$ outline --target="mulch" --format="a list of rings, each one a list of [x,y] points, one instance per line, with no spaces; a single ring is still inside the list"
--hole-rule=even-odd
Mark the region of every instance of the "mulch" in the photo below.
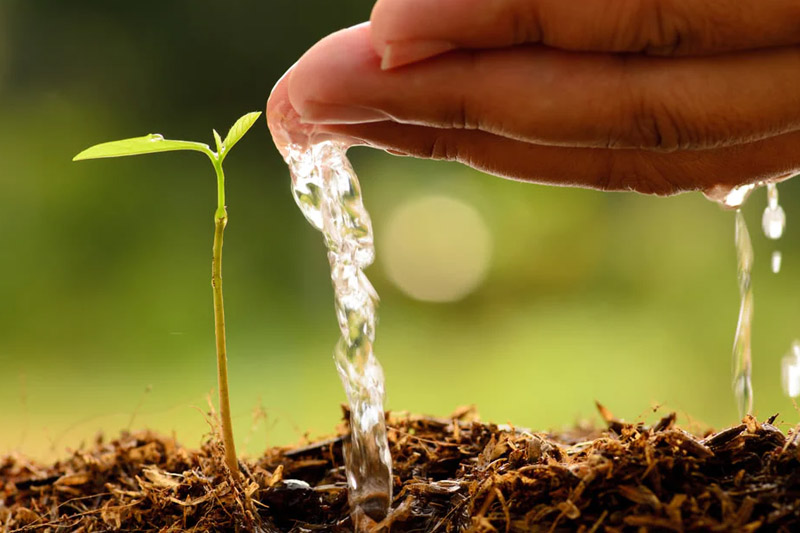
[[[800,531],[800,448],[797,428],[784,432],[774,426],[775,416],[761,423],[748,416],[741,424],[718,432],[695,435],[678,427],[672,413],[651,426],[621,422],[599,405],[605,428],[581,428],[557,434],[537,433],[479,422],[468,408],[456,413],[450,420],[394,414],[389,417],[389,436],[394,465],[395,493],[391,514],[375,529],[396,532],[569,532]],[[15,454],[0,459],[0,532],[180,531],[327,532],[352,532],[341,451],[346,428],[337,437],[301,447],[273,448],[256,460],[241,461],[243,475],[235,481],[227,471],[219,444],[211,438],[198,451],[183,448],[172,439],[150,433],[124,433],[114,441],[98,441],[53,464],[38,464]]]

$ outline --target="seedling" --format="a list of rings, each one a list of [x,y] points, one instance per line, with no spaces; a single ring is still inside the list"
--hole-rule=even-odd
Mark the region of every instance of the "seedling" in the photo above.
[[[239,472],[234,443],[230,409],[226,346],[226,336],[222,284],[222,257],[223,235],[228,219],[225,201],[225,178],[222,166],[224,160],[234,146],[252,126],[262,113],[253,111],[236,120],[223,141],[216,130],[212,130],[217,150],[213,151],[208,145],[196,142],[164,139],[162,135],[156,134],[104,143],[93,146],[83,151],[74,157],[72,161],[129,156],[162,152],[187,150],[201,152],[210,159],[216,173],[217,183],[217,206],[214,217],[215,225],[212,266],[212,282],[218,377],[219,403],[222,432],[226,463],[233,475],[237,476]]]

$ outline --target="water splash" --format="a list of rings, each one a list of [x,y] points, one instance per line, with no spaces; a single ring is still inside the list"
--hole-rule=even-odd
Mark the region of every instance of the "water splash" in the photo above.
[[[359,182],[345,154],[346,146],[329,140],[306,145],[290,144],[279,146],[291,171],[293,196],[307,220],[323,234],[328,251],[336,310],[341,336],[334,350],[334,361],[348,397],[351,435],[345,446],[345,459],[352,519],[357,531],[367,531],[373,521],[380,521],[387,515],[392,495],[391,461],[384,418],[384,378],[382,369],[373,352],[377,319],[378,295],[363,272],[375,258],[371,221],[362,201]]]

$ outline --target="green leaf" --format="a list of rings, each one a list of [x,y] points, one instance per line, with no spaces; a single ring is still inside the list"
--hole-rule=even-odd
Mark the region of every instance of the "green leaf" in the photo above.
[[[73,161],[93,159],[119,157],[162,152],[186,150],[197,151],[204,153],[213,159],[211,151],[208,145],[202,143],[164,139],[160,134],[151,134],[146,136],[120,140],[95,145],[81,152],[73,158]]]
[[[221,138],[219,134],[216,130],[217,129],[212,129],[213,134],[217,150],[218,151],[218,155],[220,155],[225,151],[225,147]]]
[[[231,148],[237,143],[252,126],[260,116],[262,112],[251,112],[238,119],[228,132],[223,142],[225,149],[225,153],[230,152]]]

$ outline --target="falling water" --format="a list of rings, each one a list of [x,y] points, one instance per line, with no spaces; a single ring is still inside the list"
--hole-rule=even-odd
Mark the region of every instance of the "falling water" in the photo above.
[[[769,183],[767,187],[768,204],[764,211],[762,218],[762,228],[766,237],[773,240],[781,239],[786,223],[786,217],[784,211],[778,202],[777,184]],[[789,353],[784,356],[781,361],[781,379],[784,393],[792,398],[800,396],[800,341],[796,340],[792,343]],[[773,273],[779,273],[781,265],[781,252],[777,250],[772,253],[771,265]]]
[[[345,154],[346,147],[331,141],[324,141],[307,145],[291,144],[280,148],[291,171],[293,196],[307,220],[324,235],[331,270],[337,318],[342,335],[334,350],[334,360],[349,401],[351,437],[345,447],[345,458],[351,513],[357,531],[366,531],[371,521],[380,521],[388,512],[392,494],[391,459],[387,439],[384,415],[384,379],[382,369],[373,352],[377,315],[378,296],[363,271],[374,261],[373,235],[370,218],[363,204],[358,180]]]
[[[735,209],[735,242],[737,258],[737,268],[740,299],[739,316],[734,340],[732,368],[733,372],[733,388],[740,416],[751,413],[753,405],[751,333],[753,310],[752,270],[754,257],[752,244],[745,220],[740,209],[756,186],[767,185],[768,204],[762,216],[762,229],[767,237],[774,240],[780,238],[785,227],[785,214],[778,202],[777,186],[773,183],[759,183],[746,185],[728,190],[716,190],[706,195],[715,200],[725,207]],[[778,250],[772,253],[771,263],[772,271],[776,273],[781,269],[781,255]],[[783,371],[785,384],[788,375],[794,376],[792,362],[785,359]]]
[[[733,349],[733,388],[740,416],[752,413],[753,395],[751,378],[752,370],[751,339],[751,329],[753,313],[753,291],[751,281],[753,261],[753,249],[748,230],[741,210],[737,209],[735,216],[735,239],[737,258],[737,267],[740,298],[740,308]]]
[[[733,377],[732,384],[740,416],[751,413],[753,404],[751,337],[751,329],[753,314],[753,291],[751,283],[752,270],[754,257],[752,244],[744,217],[740,209],[757,184],[750,184],[730,189],[719,188],[706,192],[706,196],[728,209],[735,209],[735,241],[740,302],[739,313],[733,348],[732,373]]]
[[[779,239],[782,235],[785,228],[786,219],[785,212],[779,204],[777,185],[773,183],[766,184],[767,192],[768,204],[762,216],[762,228],[766,237],[775,240]]]

